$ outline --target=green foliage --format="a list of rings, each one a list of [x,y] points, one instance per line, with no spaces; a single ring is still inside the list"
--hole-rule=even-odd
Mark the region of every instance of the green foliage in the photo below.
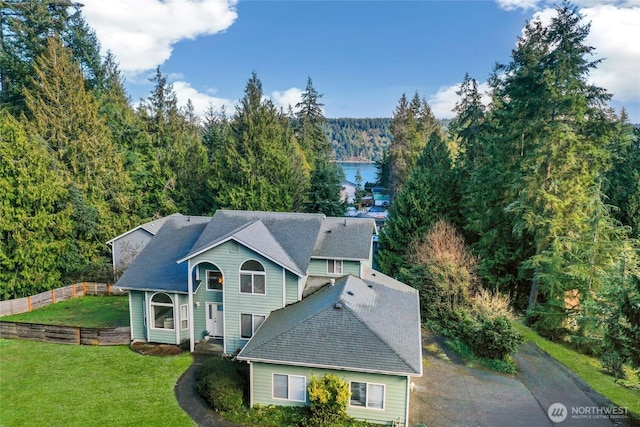
[[[508,356],[503,359],[490,359],[477,356],[472,350],[471,347],[459,339],[454,338],[446,340],[447,347],[449,347],[466,360],[473,361],[477,361],[488,368],[498,372],[509,374],[517,374],[517,365],[511,356]]]
[[[309,399],[311,403],[310,410],[311,414],[307,425],[310,427],[335,426],[342,426],[348,418],[346,410],[350,395],[349,385],[337,375],[332,374],[328,374],[321,377],[312,376],[309,382],[308,391]]]
[[[336,161],[378,161],[383,158],[384,153],[388,148],[393,138],[390,131],[391,118],[334,118],[326,120],[323,126],[325,133],[331,142]]]
[[[456,223],[456,207],[457,199],[455,187],[455,181],[448,149],[439,132],[432,132],[428,143],[424,148],[415,168],[403,189],[394,199],[389,210],[389,217],[385,224],[384,231],[380,237],[380,247],[378,263],[385,274],[394,275],[398,274],[399,269],[408,262],[408,251],[416,239],[424,235],[435,222],[441,219],[449,219],[451,223]]]
[[[202,365],[197,375],[196,386],[196,390],[201,397],[215,410],[219,412],[233,411],[241,407],[243,403],[243,382],[242,378],[239,374],[235,363],[227,359],[215,357],[211,357]]]
[[[523,341],[522,336],[516,331],[513,328],[510,320],[504,317],[476,319],[479,321],[472,330],[467,331],[469,343],[474,353],[482,358],[504,360],[506,356],[516,352],[519,346]]]
[[[68,243],[65,239],[72,227],[71,211],[65,202],[68,194],[58,170],[60,166],[39,138],[28,135],[24,127],[13,118],[7,110],[0,110],[0,201],[0,299],[4,300],[26,296],[57,287],[61,276],[60,259],[67,251]]]

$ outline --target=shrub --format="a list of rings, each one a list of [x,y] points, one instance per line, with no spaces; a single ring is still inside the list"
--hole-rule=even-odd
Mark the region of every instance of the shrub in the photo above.
[[[467,336],[467,341],[471,344],[473,352],[480,357],[492,359],[503,359],[508,355],[516,351],[518,347],[523,341],[522,335],[517,332],[513,327],[509,319],[505,317],[495,317],[497,318],[482,319],[477,323],[471,334]]]
[[[212,357],[203,364],[198,373],[196,384],[196,390],[201,397],[215,410],[219,412],[229,411],[240,408],[243,402],[243,382],[234,363],[230,360]]]
[[[312,427],[333,426],[342,426],[348,418],[346,410],[350,394],[349,387],[346,382],[336,375],[332,374],[328,374],[321,377],[312,376],[308,388],[308,392],[311,405],[310,407],[311,415],[308,426]]]

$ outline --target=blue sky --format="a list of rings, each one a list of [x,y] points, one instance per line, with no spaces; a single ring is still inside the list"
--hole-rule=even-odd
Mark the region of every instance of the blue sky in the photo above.
[[[210,104],[233,111],[252,72],[256,71],[263,84],[265,95],[284,108],[297,102],[309,75],[321,94],[326,117],[390,117],[402,93],[412,96],[415,91],[428,100],[437,117],[451,117],[456,98],[455,91],[466,72],[482,83],[486,81],[496,62],[507,62],[525,22],[538,15],[547,20],[553,6],[543,0],[427,1],[250,1],[220,0],[85,0],[84,16],[96,32],[104,49],[114,53],[126,78],[126,87],[134,102],[147,97],[151,89],[148,79],[158,65],[170,77],[181,104],[190,98],[200,113]],[[589,78],[614,94],[613,108],[627,107],[633,122],[640,123],[640,43],[631,40],[640,40],[640,1],[582,0],[578,4],[592,26],[589,43],[597,48],[597,57],[607,57],[603,65]]]

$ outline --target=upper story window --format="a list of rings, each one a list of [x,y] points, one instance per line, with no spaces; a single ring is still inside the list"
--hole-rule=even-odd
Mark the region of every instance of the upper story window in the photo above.
[[[223,277],[221,271],[217,270],[206,270],[206,289],[214,291],[222,291],[223,287]]]
[[[331,274],[342,274],[343,272],[343,261],[341,260],[333,260],[329,259],[331,260],[327,260],[327,272]]]
[[[266,276],[264,266],[259,262],[255,260],[248,260],[242,264],[240,271],[240,293],[257,294],[266,294]]]
[[[152,322],[152,328],[160,329],[173,330],[174,328],[174,308],[172,299],[167,293],[157,293],[152,296],[150,303]]]

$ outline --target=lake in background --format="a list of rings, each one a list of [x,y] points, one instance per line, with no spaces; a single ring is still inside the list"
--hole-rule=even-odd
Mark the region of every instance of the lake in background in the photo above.
[[[374,163],[354,162],[335,162],[345,171],[346,180],[352,183],[356,184],[356,174],[358,169],[360,169],[360,174],[364,180],[362,182],[363,188],[367,181],[375,184],[377,175],[377,169]]]

